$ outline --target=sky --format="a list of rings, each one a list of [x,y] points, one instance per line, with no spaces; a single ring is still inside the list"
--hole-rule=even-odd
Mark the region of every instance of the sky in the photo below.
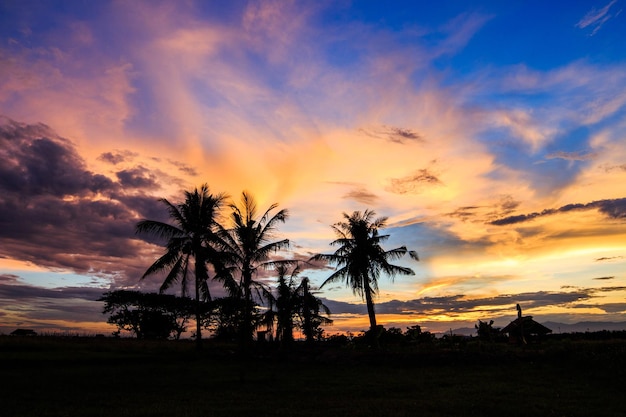
[[[253,193],[262,209],[276,203],[291,214],[275,236],[291,240],[291,250],[276,254],[280,258],[307,259],[316,253],[332,253],[333,225],[346,213],[370,209],[388,220],[386,250],[404,245],[420,254],[420,262],[404,259],[397,263],[414,269],[415,275],[380,279],[376,307],[379,324],[404,329],[415,324],[435,333],[490,320],[503,327],[516,317],[516,303],[539,322],[626,322],[626,17],[624,0],[550,2],[536,1],[390,1],[28,1],[0,0],[0,334],[25,327],[44,332],[111,333],[98,298],[106,291],[120,289],[158,290],[161,277],[139,278],[164,249],[135,234],[135,225],[140,219],[167,220],[165,208],[157,199],[182,202],[183,192],[207,183],[213,193],[227,192],[236,202],[244,189]],[[339,282],[319,289],[335,321],[326,334],[367,329],[365,303]],[[317,288],[334,271],[332,266],[301,267]],[[270,284],[276,280],[269,271],[258,278]]]

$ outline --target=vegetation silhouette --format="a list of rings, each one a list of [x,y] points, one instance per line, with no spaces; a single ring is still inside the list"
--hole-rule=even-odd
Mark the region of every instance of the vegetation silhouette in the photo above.
[[[129,416],[321,416],[459,416],[617,416],[624,416],[623,388],[626,381],[626,332],[603,334],[601,340],[592,340],[588,334],[551,336],[541,344],[482,343],[474,337],[454,344],[442,339],[414,343],[408,340],[409,329],[399,339],[397,330],[389,329],[381,338],[382,350],[369,349],[362,335],[337,346],[329,340],[310,349],[303,342],[287,356],[279,352],[258,349],[257,354],[244,358],[232,352],[231,345],[205,339],[205,349],[195,354],[193,341],[153,341],[122,338],[68,337],[39,336],[33,337],[0,336],[0,366],[7,384],[3,386],[2,417],[34,415]]]
[[[274,252],[289,247],[289,239],[273,240],[278,223],[284,223],[288,216],[288,212],[285,208],[274,212],[278,205],[273,203],[262,215],[258,217],[258,209],[254,198],[249,192],[243,191],[241,197],[240,204],[229,204],[231,225],[228,229],[222,225],[218,225],[219,240],[217,244],[228,273],[225,277],[224,282],[225,287],[231,297],[239,298],[242,302],[243,311],[241,315],[238,330],[240,346],[244,350],[251,345],[254,335],[254,330],[263,323],[259,314],[257,300],[268,299],[271,295],[271,291],[261,282],[256,280],[259,268],[270,268],[276,264],[269,257]]]
[[[377,346],[380,330],[377,325],[374,304],[374,297],[378,289],[378,280],[381,273],[386,273],[393,281],[394,275],[414,275],[414,271],[410,268],[391,264],[390,261],[399,259],[408,253],[412,259],[419,260],[416,251],[410,251],[404,246],[389,250],[384,250],[380,244],[388,239],[390,235],[380,235],[378,231],[386,226],[387,217],[373,218],[377,214],[370,209],[363,212],[355,211],[350,215],[343,213],[344,221],[331,225],[338,238],[330,244],[339,248],[332,254],[316,254],[311,260],[328,262],[335,265],[338,269],[319,287],[322,288],[329,283],[345,280],[346,285],[350,287],[355,295],[361,296],[366,302],[370,326],[370,336],[373,344]]]
[[[103,314],[109,314],[108,323],[116,325],[118,330],[114,332],[114,336],[120,336],[122,331],[127,331],[135,334],[138,339],[165,339],[169,338],[180,339],[181,334],[187,330],[186,324],[197,313],[194,301],[188,297],[179,297],[169,294],[146,293],[130,290],[116,290],[104,293],[98,300],[104,302]]]
[[[167,290],[175,283],[180,281],[183,297],[187,294],[189,276],[193,275],[196,309],[196,345],[199,350],[202,345],[202,302],[210,300],[210,294],[207,281],[209,277],[207,264],[212,263],[217,271],[221,270],[220,252],[215,250],[214,244],[217,239],[217,215],[226,198],[224,194],[211,195],[207,184],[203,184],[200,189],[196,188],[193,192],[185,191],[185,202],[175,206],[166,199],[159,199],[166,206],[174,225],[154,220],[143,220],[136,224],[136,232],[140,234],[145,233],[166,240],[166,252],[151,265],[140,279],[162,271],[168,271],[167,275],[160,288],[160,292]],[[191,260],[193,259],[193,273],[189,273]]]
[[[296,327],[302,330],[306,341],[310,344],[315,340],[317,335],[321,335],[323,330],[319,327],[323,324],[327,325],[332,323],[331,319],[325,316],[330,316],[330,310],[323,304],[322,300],[316,297],[310,288],[308,278],[304,277],[297,284],[297,279],[299,272],[299,265],[295,266],[287,277],[289,265],[282,263],[275,266],[278,275],[275,301],[277,330],[276,331],[276,339],[284,348],[292,344],[294,340],[293,331]]]

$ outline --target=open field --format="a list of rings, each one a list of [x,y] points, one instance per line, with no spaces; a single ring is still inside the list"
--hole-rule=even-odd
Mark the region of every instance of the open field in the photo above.
[[[0,394],[0,416],[402,416],[626,416],[626,402],[623,394],[626,384],[626,340],[587,341],[556,340],[525,347],[471,343],[461,346],[438,347],[407,346],[375,352],[362,348],[319,346],[309,349],[302,347],[288,354],[265,350],[243,359],[226,346],[207,343],[203,352],[197,353],[190,341],[147,343],[131,339],[19,337],[0,337],[0,366],[2,370],[2,390]]]

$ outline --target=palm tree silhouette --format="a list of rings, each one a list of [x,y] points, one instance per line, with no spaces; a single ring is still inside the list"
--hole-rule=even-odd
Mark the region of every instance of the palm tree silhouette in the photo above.
[[[316,297],[314,292],[310,289],[310,280],[305,276],[302,280],[300,285],[297,289],[297,293],[300,297],[301,301],[300,316],[301,314],[301,327],[308,343],[312,343],[315,339],[315,334],[320,325],[324,324],[328,325],[333,323],[333,320],[326,316],[330,316],[331,313],[328,307],[324,304],[322,300]]]
[[[417,253],[413,251],[408,251],[405,246],[386,251],[381,247],[381,243],[388,239],[390,235],[380,235],[378,230],[386,225],[387,218],[383,217],[373,220],[375,212],[367,209],[365,212],[355,211],[350,215],[343,213],[345,221],[336,223],[332,227],[338,238],[330,244],[339,248],[332,254],[318,254],[310,259],[315,260],[322,260],[336,265],[338,269],[328,278],[323,283],[320,288],[329,283],[342,280],[352,289],[353,293],[365,299],[370,323],[370,333],[375,344],[377,343],[376,333],[377,325],[373,297],[378,289],[378,282],[381,272],[387,274],[392,280],[396,274],[409,275],[414,275],[414,271],[409,268],[391,264],[389,262],[400,258],[408,252],[412,259],[419,260]]]
[[[190,274],[194,277],[194,284],[196,312],[196,345],[199,350],[202,345],[201,337],[203,302],[211,300],[208,285],[208,272],[207,263],[218,265],[219,252],[214,245],[217,240],[216,232],[218,228],[217,216],[226,198],[224,194],[211,195],[207,184],[203,184],[200,189],[196,188],[193,192],[185,191],[185,203],[174,205],[164,198],[159,200],[164,203],[174,224],[151,220],[142,220],[136,224],[136,233],[146,233],[166,241],[166,252],[151,265],[143,275],[141,279],[158,272],[168,271],[167,275],[160,288],[161,293],[165,291],[175,283],[180,281],[183,296],[187,296],[187,288]],[[189,273],[192,257],[194,261],[192,274]]]
[[[220,237],[223,245],[222,249],[227,255],[231,271],[237,271],[239,278],[238,282],[234,279],[226,287],[233,296],[237,296],[243,299],[243,311],[241,325],[239,329],[242,347],[246,347],[252,340],[257,321],[254,313],[256,308],[253,291],[255,291],[258,297],[264,297],[268,290],[259,282],[254,279],[259,267],[266,267],[273,264],[270,260],[270,253],[289,247],[289,239],[272,241],[278,222],[284,222],[288,216],[288,212],[285,208],[272,215],[273,210],[277,208],[277,204],[272,204],[259,219],[257,215],[257,206],[255,200],[249,192],[243,191],[239,205],[230,204],[232,227],[228,229],[222,228],[220,232]]]
[[[297,289],[295,285],[295,279],[299,273],[297,265],[292,271],[288,278],[288,264],[278,264],[276,268],[278,274],[277,293],[274,304],[276,308],[277,329],[276,338],[282,345],[288,345],[294,340],[293,336],[294,318],[298,311],[298,307],[299,301],[297,295]]]
[[[294,263],[278,261],[275,266],[278,275],[277,284],[277,295],[273,299],[271,305],[276,310],[273,315],[276,319],[276,338],[282,346],[287,347],[294,341],[293,330],[296,326],[302,330],[308,343],[314,341],[316,331],[321,324],[332,324],[333,320],[322,315],[330,316],[330,309],[311,291],[308,277],[303,277],[298,284],[297,280],[300,270],[298,264],[288,273],[288,267]]]

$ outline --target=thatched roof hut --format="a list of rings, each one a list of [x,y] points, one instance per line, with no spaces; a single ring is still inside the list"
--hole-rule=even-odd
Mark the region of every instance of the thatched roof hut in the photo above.
[[[529,338],[533,338],[545,336],[547,334],[552,332],[552,330],[533,320],[532,316],[522,316],[522,312],[521,307],[517,303],[518,317],[500,331],[509,335],[509,340],[513,342],[526,343]]]

